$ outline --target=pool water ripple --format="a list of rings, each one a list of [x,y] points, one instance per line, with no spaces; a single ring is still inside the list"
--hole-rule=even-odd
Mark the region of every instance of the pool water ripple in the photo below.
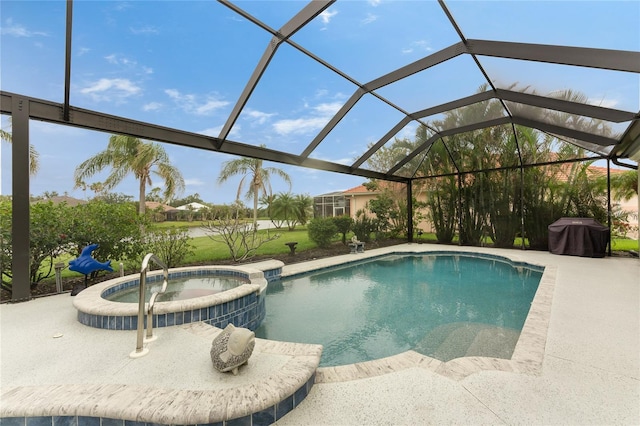
[[[256,332],[258,337],[295,342],[320,344],[324,346],[321,366],[332,366],[372,360],[394,355],[412,349],[422,354],[444,361],[466,356],[483,356],[510,359],[542,275],[541,268],[516,265],[504,258],[441,254],[424,255],[393,255],[296,277],[272,284],[267,291],[265,321]]]

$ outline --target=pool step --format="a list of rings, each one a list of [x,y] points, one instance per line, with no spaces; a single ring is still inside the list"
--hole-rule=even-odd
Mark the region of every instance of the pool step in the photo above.
[[[478,332],[474,340],[467,350],[466,356],[484,356],[507,359],[511,358],[514,349],[520,335],[518,331],[511,329],[499,327],[486,327]]]
[[[515,330],[483,324],[460,322],[458,323],[446,324],[435,328],[416,346],[415,350],[420,353],[446,362],[459,357],[468,356],[483,356],[510,359],[520,333]]]

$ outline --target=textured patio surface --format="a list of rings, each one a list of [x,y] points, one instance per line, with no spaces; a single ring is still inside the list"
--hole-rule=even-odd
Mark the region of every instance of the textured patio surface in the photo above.
[[[640,260],[629,258],[590,259],[516,250],[473,249],[549,266],[554,275],[550,293],[536,302],[541,316],[530,323],[532,336],[516,349],[513,360],[461,359],[443,363],[410,351],[387,359],[350,366],[317,369],[316,383],[304,401],[276,424],[283,425],[468,424],[640,424]],[[197,326],[157,329],[159,340],[150,344],[150,354],[135,361],[127,357],[135,347],[135,332],[99,330],[78,324],[70,295],[64,294],[21,303],[0,305],[0,391],[0,413],[6,416],[17,403],[12,395],[17,389],[30,391],[34,399],[23,398],[27,407],[47,396],[51,406],[72,406],[84,397],[89,408],[97,396],[123,385],[147,392],[167,392],[182,399],[159,399],[165,406],[157,419],[176,420],[175,412],[206,413],[214,401],[210,396],[231,392],[239,385],[251,386],[257,381],[270,399],[270,375],[286,367],[305,372],[316,362],[313,354],[294,345],[280,347],[265,340],[238,377],[215,374],[207,360],[211,335]],[[461,250],[465,248],[409,244],[283,267],[284,276],[390,251]],[[154,398],[133,392],[124,394],[129,399],[138,397],[141,412],[152,410]],[[110,404],[115,415],[134,404],[113,399]],[[248,402],[239,400],[224,409],[241,413]],[[64,392],[75,387],[96,392]],[[540,343],[541,326],[547,336]]]

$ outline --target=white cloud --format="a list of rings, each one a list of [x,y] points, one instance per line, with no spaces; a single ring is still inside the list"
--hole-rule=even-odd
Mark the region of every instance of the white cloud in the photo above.
[[[368,0],[368,2],[371,6],[376,7],[381,4],[382,0]]]
[[[198,115],[211,115],[216,111],[228,105],[228,101],[221,100],[212,95],[200,96],[192,94],[183,94],[175,89],[166,89],[165,92],[176,104],[179,107],[188,113],[192,113]],[[204,97],[206,99],[200,99]]]
[[[330,119],[341,108],[342,104],[341,102],[332,102],[330,103],[321,103],[313,107],[306,107],[310,109],[310,116],[293,119],[285,119],[277,121],[273,126],[274,130],[280,135],[297,134],[307,134],[322,129]]]
[[[361,21],[363,25],[369,24],[377,20],[379,16],[368,13],[366,18],[365,18]]]
[[[159,34],[159,30],[156,28],[152,26],[142,26],[144,27],[133,28],[135,27],[130,27],[130,31],[135,35],[152,35]]]
[[[87,53],[91,50],[90,48],[82,47],[77,49],[77,54],[78,56],[82,56]]]
[[[282,135],[293,134],[302,134],[309,133],[315,130],[319,130],[323,128],[327,121],[325,117],[313,117],[309,118],[287,119],[276,122],[273,127],[277,133]]]
[[[156,111],[162,108],[163,104],[162,104],[158,102],[151,102],[144,105],[143,106],[143,111]]]
[[[142,89],[128,79],[115,78],[115,79],[103,78],[80,90],[81,93],[92,97],[94,101],[121,101],[129,97],[140,93]]]
[[[118,64],[118,60],[116,55],[114,54],[112,54],[104,57],[107,61],[108,62],[112,64]]]
[[[420,51],[427,52],[431,52],[434,50],[433,49],[428,41],[424,40],[422,40],[412,41],[409,47],[405,47],[400,51],[404,54],[408,54],[413,52],[417,50]]]
[[[117,11],[123,11],[128,9],[132,7],[128,2],[118,2],[115,7],[114,9]]]
[[[261,125],[263,124],[276,114],[272,113],[267,113],[250,109],[243,110],[243,118],[248,120],[250,119],[253,125]]]
[[[210,128],[195,132],[206,136],[217,137],[219,135],[222,129],[222,125]]]
[[[17,37],[25,37],[44,36],[48,36],[48,33],[40,31],[32,31],[21,25],[13,22],[13,18],[7,18],[5,21],[5,25],[0,26],[0,34],[5,35]]]
[[[137,61],[133,59],[128,58],[124,56],[113,53],[104,57],[105,60],[110,64],[122,67],[123,69],[130,70],[139,74],[153,74],[153,69],[149,67],[143,65],[139,65]]]
[[[205,182],[198,178],[188,178],[184,180],[185,186],[201,186],[205,185]]]
[[[320,17],[322,23],[326,25],[330,23],[331,19],[336,15],[338,14],[338,11],[334,11],[324,10],[324,11],[320,13],[319,17]]]
[[[313,109],[324,116],[332,116],[336,114],[342,106],[344,104],[341,102],[335,102],[331,103],[322,103],[315,107]]]
[[[200,106],[195,109],[196,114],[201,115],[208,115],[209,113],[221,108],[229,104],[229,102],[212,99],[209,99],[205,104]]]

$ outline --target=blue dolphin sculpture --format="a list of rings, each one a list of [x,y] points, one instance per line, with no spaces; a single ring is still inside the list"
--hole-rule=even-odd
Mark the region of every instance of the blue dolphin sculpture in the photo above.
[[[83,248],[79,257],[73,260],[69,261],[69,270],[79,272],[85,275],[88,275],[93,272],[99,270],[105,270],[109,272],[113,272],[110,260],[105,262],[99,262],[91,256],[92,252],[100,246],[97,244],[92,244]]]

